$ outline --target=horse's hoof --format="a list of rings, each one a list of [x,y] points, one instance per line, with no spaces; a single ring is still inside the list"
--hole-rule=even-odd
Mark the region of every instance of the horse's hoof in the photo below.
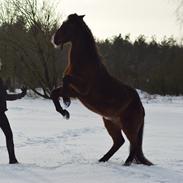
[[[64,118],[68,120],[70,117],[70,115],[68,111],[67,110],[63,110],[63,114]]]
[[[70,106],[71,102],[70,98],[68,97],[64,97],[63,100],[65,106],[68,107]]]
[[[9,164],[19,164],[19,163],[16,159],[14,160],[10,160]]]
[[[122,165],[127,166],[129,166],[133,163],[131,162],[126,162]]]
[[[100,159],[99,158],[98,162],[107,162],[109,160],[104,157]]]

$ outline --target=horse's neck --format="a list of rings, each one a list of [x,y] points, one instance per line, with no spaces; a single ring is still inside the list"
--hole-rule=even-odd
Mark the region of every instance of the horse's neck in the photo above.
[[[95,64],[98,59],[99,58],[96,49],[92,43],[88,43],[83,39],[78,40],[80,41],[74,41],[73,40],[71,49],[70,54],[70,61],[71,63],[78,62],[75,64],[93,64],[91,63]]]
[[[83,57],[82,52],[84,51],[83,46],[81,49],[81,45],[80,45],[76,42],[77,43],[72,43],[72,45],[70,49],[70,62],[73,64],[77,64],[77,63],[82,61]]]
[[[106,72],[106,68],[105,67],[101,61],[97,51],[96,48],[93,48],[91,47],[95,45],[87,45],[87,43],[83,42],[84,43],[78,42],[72,42],[68,55],[68,65],[66,69],[66,73],[70,74],[76,73],[74,74],[81,73],[83,74],[81,75],[95,75],[95,76],[101,72]]]

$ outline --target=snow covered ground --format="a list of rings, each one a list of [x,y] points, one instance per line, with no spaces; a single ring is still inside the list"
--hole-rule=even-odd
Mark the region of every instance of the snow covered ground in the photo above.
[[[161,183],[183,183],[183,97],[171,97],[147,96],[143,95],[143,101],[146,112],[144,139],[144,151],[146,156],[157,165],[149,167],[141,165],[133,165],[129,167],[122,166],[128,155],[128,142],[127,139],[123,147],[113,156],[109,162],[105,163],[98,163],[97,161],[110,147],[112,142],[103,125],[101,117],[89,111],[85,108],[77,101],[73,101],[69,109],[71,116],[71,120],[65,120],[55,111],[52,102],[47,100],[26,98],[21,100],[8,103],[9,109],[7,113],[14,133],[14,138],[17,157],[21,164],[16,165],[9,165],[4,136],[0,130],[0,183],[91,183]]]

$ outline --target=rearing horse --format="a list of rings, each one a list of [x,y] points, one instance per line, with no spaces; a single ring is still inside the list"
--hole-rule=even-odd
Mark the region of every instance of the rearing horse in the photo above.
[[[68,63],[63,80],[63,86],[53,90],[51,97],[55,105],[57,111],[67,118],[69,118],[69,113],[65,110],[63,110],[59,102],[59,97],[63,97],[64,102],[68,107],[70,104],[70,98],[78,98],[87,108],[103,117],[105,127],[112,138],[113,144],[111,148],[99,161],[102,162],[108,161],[118,149],[122,146],[125,141],[121,132],[122,130],[130,142],[130,153],[124,165],[130,165],[134,161],[139,164],[152,165],[150,161],[146,159],[143,153],[142,148],[144,121],[145,112],[138,94],[136,90],[122,83],[109,74],[100,57],[92,34],[90,30],[83,20],[83,16],[79,16],[76,14],[70,14],[68,18],[57,31],[54,36],[54,44],[63,46],[66,42],[71,42],[72,44],[69,54]]]

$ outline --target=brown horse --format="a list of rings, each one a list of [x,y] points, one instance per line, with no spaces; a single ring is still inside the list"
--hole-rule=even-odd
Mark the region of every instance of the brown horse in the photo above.
[[[117,150],[123,145],[124,141],[121,131],[122,130],[130,142],[130,153],[124,165],[129,165],[134,161],[137,163],[148,165],[153,165],[150,161],[145,158],[142,150],[142,146],[144,122],[144,118],[145,114],[143,106],[136,90],[122,83],[118,80],[111,76],[102,62],[98,52],[94,38],[90,30],[83,20],[83,16],[79,16],[76,14],[70,14],[68,18],[57,31],[54,36],[54,44],[58,46],[68,42],[72,44],[69,54],[68,64],[65,71],[65,75],[63,79],[63,86],[53,90],[51,97],[55,105],[57,111],[67,118],[69,118],[69,113],[60,106],[59,97],[63,97],[64,102],[68,107],[70,104],[70,98],[78,98],[87,108],[103,117],[105,127],[112,138],[113,144],[111,148],[99,161],[102,162],[108,161]]]

